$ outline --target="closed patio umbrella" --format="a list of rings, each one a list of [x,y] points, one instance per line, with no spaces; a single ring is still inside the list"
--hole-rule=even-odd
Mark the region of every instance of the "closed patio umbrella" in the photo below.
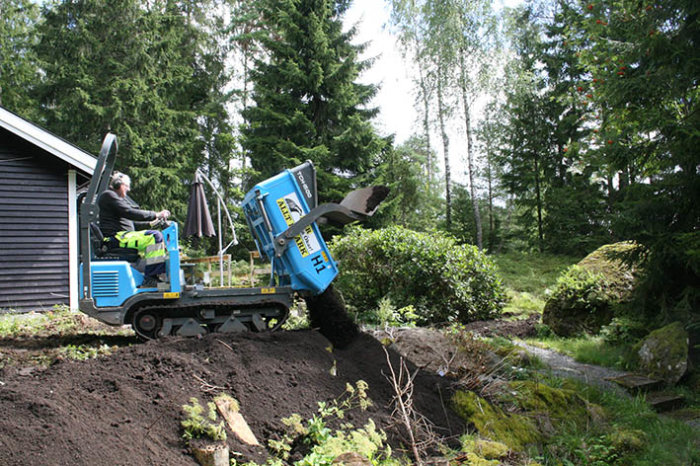
[[[202,177],[199,171],[197,171],[192,186],[188,206],[188,210],[186,222],[184,228],[184,236],[195,236],[200,238],[203,236],[212,237],[217,235],[212,221],[204,191],[204,185]]]

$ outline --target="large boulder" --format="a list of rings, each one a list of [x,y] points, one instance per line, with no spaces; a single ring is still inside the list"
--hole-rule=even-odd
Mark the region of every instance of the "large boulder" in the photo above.
[[[642,342],[638,354],[640,361],[640,369],[650,377],[660,379],[670,385],[675,384],[684,376],[688,368],[689,337],[687,332],[679,321],[651,332]]]
[[[631,267],[620,260],[617,255],[631,252],[637,246],[631,242],[623,242],[603,246],[590,254],[577,264],[567,269],[557,281],[556,287],[545,304],[542,320],[556,334],[562,336],[573,336],[584,333],[597,334],[601,328],[612,320],[616,306],[629,301],[636,282],[635,267]]]

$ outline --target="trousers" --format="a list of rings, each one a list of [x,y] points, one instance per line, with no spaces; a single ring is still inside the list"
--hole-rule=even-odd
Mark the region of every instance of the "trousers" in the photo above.
[[[105,239],[110,247],[130,248],[138,250],[139,257],[145,261],[145,268],[144,275],[147,277],[156,277],[160,274],[165,273],[166,251],[163,235],[160,231],[152,230],[143,230],[139,231],[122,231],[117,233],[113,236]]]

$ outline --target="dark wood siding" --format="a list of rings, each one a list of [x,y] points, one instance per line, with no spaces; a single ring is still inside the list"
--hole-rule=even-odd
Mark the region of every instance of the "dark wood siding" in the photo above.
[[[12,310],[17,311],[44,310],[59,304],[69,304],[68,189],[67,173],[68,165],[56,157],[0,128],[0,232],[0,311]]]

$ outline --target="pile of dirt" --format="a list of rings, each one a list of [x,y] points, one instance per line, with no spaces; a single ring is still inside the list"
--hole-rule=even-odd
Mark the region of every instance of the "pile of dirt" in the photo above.
[[[465,330],[473,332],[479,336],[490,337],[498,336],[507,337],[513,337],[522,338],[533,337],[537,335],[536,324],[540,323],[540,316],[536,314],[530,316],[526,319],[508,321],[506,320],[492,320],[476,321],[469,323],[464,326]]]
[[[216,393],[227,392],[240,402],[241,412],[260,441],[275,438],[283,428],[280,419],[296,412],[306,419],[317,411],[317,402],[335,399],[343,393],[347,384],[363,380],[368,383],[373,406],[366,411],[353,410],[346,420],[360,427],[369,418],[388,431],[393,447],[399,447],[389,428],[393,390],[384,375],[388,370],[385,353],[380,343],[367,334],[362,334],[344,349],[329,350],[329,342],[315,330],[260,334],[209,335],[201,339],[173,338],[128,346],[106,357],[84,361],[61,361],[44,370],[25,371],[9,366],[0,373],[0,464],[14,465],[57,464],[90,465],[196,465],[181,436],[182,407],[193,396],[208,402]],[[465,426],[445,405],[450,395],[445,379],[421,370],[415,379],[414,400],[416,409],[432,421],[441,435],[447,437],[462,433]],[[241,453],[236,459],[262,461],[268,454],[264,447],[245,446],[229,434],[228,444],[232,452]],[[398,368],[398,356],[391,352],[392,363]]]

